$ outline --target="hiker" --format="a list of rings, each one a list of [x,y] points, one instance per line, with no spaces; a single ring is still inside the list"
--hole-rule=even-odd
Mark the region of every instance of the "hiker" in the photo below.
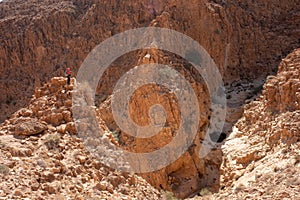
[[[65,74],[67,77],[67,84],[70,85],[71,71],[71,69],[70,68],[66,68]]]

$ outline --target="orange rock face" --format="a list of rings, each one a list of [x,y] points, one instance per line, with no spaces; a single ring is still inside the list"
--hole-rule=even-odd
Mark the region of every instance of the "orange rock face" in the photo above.
[[[159,192],[148,184],[149,183],[157,188],[172,191],[178,197],[183,198],[193,195],[206,188],[210,191],[217,191],[220,184],[226,188],[233,184],[233,191],[227,193],[222,197],[237,198],[233,192],[250,190],[251,184],[257,180],[264,183],[271,180],[278,184],[282,179],[275,180],[260,173],[269,171],[258,167],[255,163],[270,164],[263,159],[273,159],[287,165],[287,170],[276,166],[282,176],[289,169],[298,175],[299,161],[298,153],[299,133],[299,49],[289,56],[281,63],[277,76],[270,76],[265,85],[263,95],[260,99],[245,106],[245,111],[242,118],[235,126],[229,140],[223,149],[225,156],[223,162],[221,180],[219,170],[222,160],[222,152],[220,148],[214,148],[204,159],[198,156],[209,122],[211,111],[209,107],[211,103],[204,81],[187,62],[170,53],[154,49],[134,51],[120,57],[105,72],[99,83],[96,94],[97,118],[101,129],[105,130],[106,139],[131,152],[151,152],[168,144],[174,137],[179,126],[181,110],[173,92],[161,86],[147,85],[138,89],[129,100],[130,116],[134,122],[142,126],[150,123],[149,110],[155,103],[164,106],[166,117],[165,127],[155,136],[145,139],[136,138],[121,130],[116,123],[111,111],[111,102],[114,86],[123,74],[137,65],[152,63],[166,64],[176,70],[189,81],[196,94],[201,114],[198,122],[199,127],[193,143],[181,157],[171,164],[155,172],[140,174],[148,183],[133,175],[114,172],[100,164],[86,152],[81,140],[70,135],[76,135],[77,131],[73,120],[72,101],[74,78],[70,86],[66,85],[66,79],[61,77],[66,67],[71,67],[75,77],[80,66],[91,50],[107,38],[130,29],[149,26],[169,28],[188,35],[204,47],[216,63],[230,92],[230,98],[226,131],[231,130],[231,125],[242,115],[242,109],[238,109],[244,104],[244,100],[253,96],[243,89],[258,80],[275,73],[279,61],[292,50],[299,47],[299,29],[300,19],[298,1],[268,1],[251,2],[239,0],[192,0],[188,2],[183,0],[123,1],[100,1],[96,0],[84,1],[66,0],[25,1],[16,0],[0,2],[0,78],[0,121],[5,121],[0,127],[0,161],[5,176],[1,177],[0,196],[11,198],[16,196],[30,198],[34,196],[41,197],[48,195],[52,198],[61,198],[60,193],[71,199],[81,199],[97,197],[116,199],[124,198],[153,199],[161,198]],[[152,118],[156,124],[164,123],[161,116],[152,111]],[[278,197],[295,198],[297,193],[278,192]],[[295,187],[299,180],[291,175],[289,181],[283,184]],[[79,130],[88,131],[88,121],[80,124]],[[285,152],[293,158],[287,160],[282,156]],[[252,191],[255,195],[250,197],[256,198],[262,191]],[[296,167],[292,169],[286,162],[294,162]],[[25,181],[15,184],[13,180],[18,178]],[[259,172],[257,177],[251,173],[253,169]],[[93,104],[93,99],[89,99],[88,105]],[[35,157],[33,163],[28,157]],[[7,184],[15,185],[8,188]],[[256,187],[266,186],[262,184]]]
[[[14,112],[27,104],[35,88],[48,81],[54,76],[62,76],[66,67],[71,67],[74,75],[89,52],[97,45],[107,38],[126,30],[139,27],[155,26],[173,29],[186,34],[201,44],[212,56],[219,67],[226,82],[246,78],[254,78],[274,70],[281,58],[299,44],[297,30],[300,21],[297,11],[297,5],[296,1],[282,2],[269,1],[264,3],[237,1],[219,1],[195,0],[187,2],[182,0],[154,1],[132,1],[120,2],[116,0],[107,2],[99,1],[52,1],[48,0],[41,2],[33,1],[19,2],[15,3],[9,1],[0,3],[0,41],[1,45],[0,50],[0,90],[4,91],[0,97],[1,109],[0,121],[3,121]],[[127,61],[137,59],[136,53],[131,56],[121,59],[118,65],[132,67],[137,63]],[[117,74],[122,73],[121,68],[116,71],[110,71],[112,83],[118,80]],[[106,79],[101,85],[103,91],[111,92],[111,86]]]
[[[20,110],[13,114],[11,118],[0,125],[0,198],[7,199],[25,198],[34,199],[90,199],[94,198],[113,199],[126,199],[130,198],[145,199],[161,199],[161,194],[148,183],[140,177],[127,173],[118,172],[105,166],[88,152],[82,143],[82,140],[74,136],[77,132],[73,119],[69,122],[69,115],[72,115],[72,85],[66,85],[66,78],[56,77],[42,87],[38,88],[28,107]],[[60,117],[52,117],[58,113],[64,117]],[[71,101],[71,104],[63,104],[67,101]]]
[[[208,156],[203,159],[199,159],[199,150],[206,133],[208,121],[210,102],[207,91],[203,84],[200,84],[193,80],[188,71],[184,68],[183,74],[192,81],[193,89],[198,95],[199,109],[201,113],[200,119],[198,125],[199,129],[197,134],[187,152],[172,164],[154,172],[141,174],[142,177],[157,188],[172,191],[178,197],[183,198],[195,193],[201,188],[208,186],[213,186],[216,190],[218,187],[218,172],[221,162],[221,153],[220,149],[213,150]],[[129,111],[131,119],[140,126],[145,126],[150,124],[150,117],[155,121],[152,123],[165,123],[162,119],[158,117],[149,115],[149,111],[152,105],[158,104],[164,108],[166,117],[166,121],[162,130],[153,136],[148,138],[137,138],[122,131],[115,121],[111,109],[111,98],[109,98],[100,105],[98,111],[98,117],[103,120],[110,131],[114,132],[118,140],[119,146],[128,151],[138,153],[150,153],[167,145],[173,140],[175,135],[178,134],[179,125],[181,124],[180,116],[182,112],[174,94],[166,88],[155,85],[145,85],[134,92],[129,101]],[[170,157],[174,156],[172,151],[176,151],[176,149],[170,150],[165,157]],[[153,165],[160,162],[158,158],[151,163],[146,164]],[[183,146],[186,141],[182,141]],[[160,115],[157,112],[153,114]]]

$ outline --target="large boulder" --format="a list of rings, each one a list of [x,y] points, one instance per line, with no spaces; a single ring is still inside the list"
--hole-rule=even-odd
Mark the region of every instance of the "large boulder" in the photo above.
[[[31,119],[33,120],[17,123],[19,124],[14,125],[14,134],[17,135],[29,136],[39,134],[41,133],[47,129],[47,125],[46,125],[38,120],[36,119]]]

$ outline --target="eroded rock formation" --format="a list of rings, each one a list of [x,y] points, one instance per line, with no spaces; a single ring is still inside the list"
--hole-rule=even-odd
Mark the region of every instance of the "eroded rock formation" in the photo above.
[[[226,82],[232,82],[233,80],[253,78],[274,71],[281,58],[299,44],[298,29],[299,20],[297,1],[279,2],[268,1],[263,3],[259,1],[255,2],[239,1],[217,1],[195,0],[187,2],[180,0],[173,0],[163,1],[155,0],[143,2],[135,1],[120,2],[115,0],[107,2],[93,0],[89,1],[73,1],[47,0],[42,2],[35,0],[26,1],[14,0],[0,3],[0,58],[0,87],[3,92],[0,97],[1,107],[1,113],[0,120],[2,121],[12,113],[27,104],[36,86],[40,86],[54,76],[63,75],[64,67],[71,67],[75,73],[89,52],[97,45],[110,36],[132,28],[151,26],[170,28],[186,34],[200,43],[211,55],[219,67]],[[126,62],[131,67],[135,66],[127,58],[120,60],[123,68]],[[111,85],[105,82],[103,91],[110,91]],[[114,82],[118,80],[114,73],[108,73]],[[135,53],[132,58],[138,59]]]
[[[98,160],[89,153],[83,145],[81,139],[73,136],[77,133],[72,117],[71,107],[72,105],[72,93],[73,85],[70,86],[66,85],[66,79],[61,77],[55,77],[48,83],[42,87],[36,89],[35,94],[28,107],[21,109],[12,115],[10,119],[5,121],[0,127],[0,197],[6,199],[28,198],[31,199],[89,199],[93,198],[114,199],[124,199],[128,198],[145,199],[161,199],[162,195],[144,180],[133,174],[118,172],[105,166]]]
[[[1,148],[2,158],[7,168],[2,168],[5,173],[24,174],[16,169],[31,156],[45,155],[44,160],[55,156],[43,150],[44,145],[69,155],[73,144],[81,152],[85,152],[79,140],[73,138],[68,134],[77,134],[72,117],[70,91],[72,87],[64,86],[66,81],[60,78],[49,79],[54,76],[62,76],[65,67],[71,67],[75,75],[82,62],[91,50],[105,39],[123,31],[133,28],[149,26],[170,28],[186,34],[201,44],[214,59],[222,75],[228,91],[228,114],[226,132],[230,131],[232,125],[242,114],[241,107],[245,100],[255,95],[264,81],[267,74],[274,74],[278,63],[288,52],[299,46],[299,17],[297,1],[263,1],[248,2],[244,1],[222,1],[194,0],[187,2],[180,0],[159,1],[155,0],[143,2],[129,1],[70,1],[48,0],[42,2],[37,0],[24,1],[16,0],[0,3],[0,52],[0,87],[3,92],[0,97],[1,109],[0,122],[12,113],[27,104],[27,109],[20,110],[0,126],[4,141],[17,147]],[[143,59],[150,54],[151,62],[168,63],[190,81],[198,95],[203,95],[199,99],[199,108],[203,114],[199,122],[200,128],[192,146],[181,158],[171,165],[154,173],[141,175],[155,187],[173,191],[177,196],[182,197],[197,193],[204,186],[215,192],[219,185],[218,169],[221,163],[221,150],[216,149],[203,160],[196,154],[201,146],[201,140],[207,127],[210,112],[208,95],[205,91],[205,84],[187,63],[166,52],[133,51],[117,59],[104,74],[97,89],[96,104],[99,108],[98,115],[102,128],[109,132],[118,130],[119,145],[132,151],[150,151],[164,145],[173,136],[178,124],[178,114],[180,110],[173,104],[167,104],[175,98],[170,91],[154,86],[147,86],[136,92],[131,101],[133,119],[142,125],[149,122],[147,112],[152,104],[157,102],[164,105],[168,115],[166,128],[152,141],[145,143],[127,136],[124,132],[119,131],[110,112],[110,101],[114,85],[124,73],[139,64],[149,63]],[[231,184],[239,175],[233,174],[251,172],[251,161],[261,162],[267,154],[263,146],[272,150],[279,146],[277,141],[283,139],[290,146],[298,142],[297,129],[291,127],[276,132],[278,126],[294,126],[299,117],[289,112],[299,109],[297,100],[298,78],[290,73],[283,62],[280,69],[279,78],[268,79],[262,101],[254,101],[251,105],[257,104],[259,112],[255,114],[247,106],[243,119],[235,126],[243,133],[251,133],[260,131],[263,136],[267,134],[262,127],[277,133],[267,139],[269,143],[261,146],[258,140],[253,140],[258,148],[248,148],[247,139],[250,135],[235,140],[245,144],[246,151],[231,157],[230,140],[224,150],[229,160],[239,162],[239,166],[232,166],[224,161],[224,170],[223,183]],[[10,188],[3,186],[3,195],[27,196],[33,191],[37,191],[35,195],[54,194],[60,192],[67,194],[75,188],[66,190],[64,186],[59,186],[46,183],[54,181],[53,175],[44,170],[44,163],[27,165],[27,170],[41,164],[41,169],[44,174],[38,174],[37,183],[32,184],[34,188],[25,188],[27,182]],[[108,182],[92,186],[98,179],[81,177],[81,184],[87,183],[87,190],[75,187],[78,194],[71,194],[70,199],[81,193],[88,195],[96,188],[106,191],[104,195],[115,196],[124,194],[118,186],[115,192]],[[86,152],[79,156],[79,163],[85,167],[83,175],[94,173],[93,160],[85,166],[85,160],[91,160]],[[141,182],[150,193],[141,194],[139,189],[125,195],[133,196],[138,195],[142,198],[151,194],[154,199],[159,196],[156,190],[149,188],[145,182]],[[72,143],[68,148],[57,146],[57,140],[63,138],[63,144]],[[60,170],[53,169],[54,177],[63,180]],[[21,143],[7,134],[19,135],[23,139]],[[48,162],[51,169],[60,157]],[[147,91],[149,96],[148,102],[141,98]],[[106,173],[105,177],[114,173],[107,169],[103,169]],[[17,160],[16,165],[10,163],[18,156],[23,158]],[[69,176],[76,176],[69,165]],[[256,128],[245,126],[250,120]],[[282,120],[288,117],[292,123],[288,124]],[[266,125],[256,118],[271,122]],[[39,89],[35,89],[47,81],[51,81]],[[14,181],[4,176],[5,181],[11,183]],[[74,180],[69,178],[64,184],[69,184]],[[242,133],[231,133],[231,138]],[[106,136],[114,141],[112,134]],[[128,186],[127,177],[123,185]],[[234,173],[225,172],[228,168]],[[29,101],[32,94],[35,98]],[[88,183],[87,178],[94,181]],[[241,190],[236,184],[234,188]],[[164,91],[164,95],[157,94]],[[49,139],[49,144],[44,142]],[[49,135],[48,139],[43,138]]]
[[[245,106],[245,110],[242,118],[236,123],[230,136],[222,147],[224,155],[221,171],[221,180],[222,190],[212,196],[206,196],[207,199],[258,199],[262,198],[269,199],[297,199],[300,194],[299,188],[300,180],[299,176],[300,168],[299,160],[300,150],[300,75],[300,49],[296,49],[283,60],[279,66],[278,72],[276,76],[269,76],[264,86],[263,93],[259,98]]]
[[[202,188],[208,186],[217,192],[219,181],[219,169],[221,162],[222,154],[220,149],[215,149],[209,153],[206,157],[200,159],[199,152],[206,133],[209,122],[210,110],[210,103],[208,91],[202,79],[183,67],[185,63],[180,63],[178,59],[178,66],[174,65],[173,68],[179,70],[184,77],[189,80],[192,87],[197,95],[197,99],[199,103],[200,117],[198,124],[198,130],[196,136],[186,152],[170,165],[153,172],[140,174],[147,181],[157,188],[172,191],[178,197],[183,198],[196,193]],[[151,124],[150,119],[157,120],[151,123],[161,123],[161,118],[150,117],[149,112],[152,105],[159,104],[165,109],[166,122],[162,130],[158,133],[151,137],[145,138],[137,138],[123,131],[115,121],[111,108],[112,96],[108,97],[104,102],[99,105],[99,112],[98,116],[105,122],[109,130],[114,133],[117,138],[119,145],[126,150],[138,153],[150,153],[159,149],[170,143],[178,133],[179,129],[183,122],[180,118],[181,114],[188,111],[183,110],[175,96],[175,92],[167,88],[156,85],[150,84],[142,87],[135,91],[130,98],[129,105],[129,113],[132,120],[140,126],[145,126]],[[140,60],[141,64],[156,62],[155,57],[164,57],[162,52],[156,52],[150,51],[145,55],[150,55],[151,60],[145,59]],[[169,153],[161,156],[168,158],[173,158],[175,149],[170,149]],[[147,165],[155,165],[155,161],[159,162],[158,158],[156,159]],[[181,141],[180,148],[186,145],[185,141]],[[140,76],[148,76],[141,73]],[[157,111],[155,114],[160,115]],[[163,73],[171,73],[167,71]],[[195,105],[190,105],[191,108]],[[180,80],[173,80],[178,82]],[[190,98],[188,95],[186,98]]]

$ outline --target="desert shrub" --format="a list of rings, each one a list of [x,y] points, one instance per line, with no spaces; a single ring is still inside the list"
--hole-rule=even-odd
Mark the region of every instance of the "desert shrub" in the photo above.
[[[113,137],[114,137],[117,142],[121,141],[120,140],[119,135],[120,131],[116,130],[112,132],[111,133]]]
[[[163,191],[162,194],[163,200],[178,200],[178,198],[176,198],[172,192],[168,191]]]
[[[199,191],[200,196],[205,196],[211,194],[210,189],[206,187],[207,188],[202,188],[200,192]]]
[[[58,147],[60,140],[60,136],[57,134],[50,134],[52,135],[48,135],[45,140],[44,144],[46,145],[48,149],[53,149],[57,147]]]
[[[9,172],[9,167],[5,166],[7,165],[1,164],[0,165],[0,174],[8,174]]]
[[[0,140],[0,148],[3,148],[7,145],[5,143]]]

